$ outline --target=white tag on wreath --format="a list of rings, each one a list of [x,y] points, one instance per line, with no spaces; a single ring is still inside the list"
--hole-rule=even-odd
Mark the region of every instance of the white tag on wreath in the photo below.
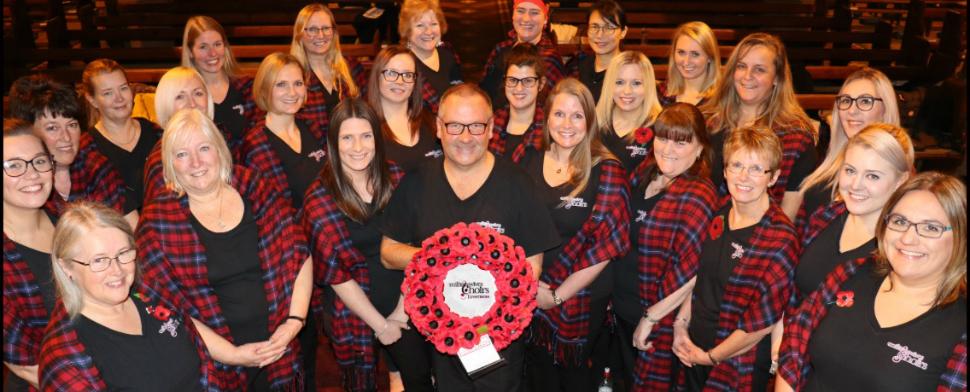
[[[452,312],[462,317],[471,318],[483,315],[490,310],[495,302],[495,294],[497,290],[494,277],[490,272],[483,270],[472,264],[463,264],[450,270],[444,280],[444,286],[443,295],[446,303]]]

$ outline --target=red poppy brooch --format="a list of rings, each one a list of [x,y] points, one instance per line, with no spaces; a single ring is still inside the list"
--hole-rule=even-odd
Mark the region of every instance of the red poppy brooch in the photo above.
[[[710,224],[709,229],[709,234],[711,239],[718,239],[722,235],[724,228],[724,220],[722,215],[718,215],[718,216],[714,218]]]
[[[854,291],[841,291],[836,294],[836,299],[835,304],[839,307],[847,308],[853,306],[854,302]]]
[[[647,144],[653,139],[654,135],[652,129],[649,127],[643,127],[636,129],[634,135],[634,139],[637,144]]]

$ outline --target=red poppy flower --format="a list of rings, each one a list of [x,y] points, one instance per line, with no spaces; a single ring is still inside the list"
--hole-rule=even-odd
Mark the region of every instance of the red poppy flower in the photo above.
[[[841,291],[836,294],[836,306],[841,307],[847,308],[853,306],[854,302],[854,291]]]
[[[710,224],[709,230],[710,238],[713,239],[718,239],[722,235],[724,228],[723,215],[718,215],[720,216],[715,217]]]
[[[654,135],[652,129],[648,127],[643,127],[635,130],[634,139],[637,144],[647,144],[653,139]]]
[[[165,321],[169,319],[171,315],[171,311],[162,305],[157,305],[150,312],[155,318],[161,321]]]

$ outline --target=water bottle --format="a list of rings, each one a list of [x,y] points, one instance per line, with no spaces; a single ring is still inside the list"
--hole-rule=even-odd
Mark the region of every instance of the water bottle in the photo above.
[[[613,384],[611,378],[610,371],[610,367],[605,367],[603,373],[603,378],[602,382],[598,386],[597,392],[613,392],[613,387],[612,389]]]

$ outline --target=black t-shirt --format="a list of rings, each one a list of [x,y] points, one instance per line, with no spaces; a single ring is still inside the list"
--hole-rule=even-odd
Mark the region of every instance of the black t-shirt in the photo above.
[[[442,150],[438,139],[436,135],[432,116],[426,111],[419,119],[418,142],[413,146],[406,146],[390,138],[385,138],[385,152],[388,160],[392,161],[407,173],[413,170],[424,162],[434,159],[442,155]],[[386,122],[383,122],[381,126],[386,127]]]
[[[201,378],[201,363],[195,343],[185,327],[186,320],[172,317],[164,323],[148,313],[145,304],[136,298],[132,298],[137,309],[141,322],[141,335],[131,335],[113,330],[87,318],[82,314],[76,320],[74,326],[79,340],[85,347],[85,351],[92,359],[102,378],[110,391],[185,391],[198,390]]]
[[[719,215],[723,221],[723,233],[718,239],[707,239],[702,245],[702,250],[691,312],[692,316],[689,328],[689,333],[693,343],[706,351],[715,347],[716,335],[724,290],[734,272],[735,266],[749,246],[750,239],[757,225],[750,226],[734,230],[729,229],[728,220],[730,206],[726,206],[715,215],[715,220]]]
[[[143,203],[144,191],[144,167],[148,156],[152,149],[159,140],[159,135],[155,132],[156,126],[147,119],[135,117],[141,129],[139,138],[134,148],[130,152],[116,145],[105,137],[96,128],[89,131],[95,140],[98,150],[112,163],[123,179],[125,187],[125,212],[140,209]]]
[[[205,250],[209,284],[215,292],[220,307],[228,325],[235,345],[265,340],[269,337],[268,328],[269,308],[262,279],[263,273],[258,246],[259,239],[257,224],[248,202],[244,200],[244,212],[242,220],[235,228],[223,233],[216,233],[208,230],[192,215],[190,220]]]
[[[382,235],[379,229],[379,219],[375,216],[362,223],[357,222],[344,216],[344,221],[347,227],[352,245],[356,249],[363,254],[367,263],[370,285],[369,298],[376,309],[385,317],[393,311],[398,301],[401,292],[400,288],[404,278],[403,271],[386,269],[380,262],[380,247]],[[369,208],[373,207],[372,202]]]
[[[28,266],[40,288],[40,293],[46,310],[48,315],[52,313],[56,297],[56,287],[52,277],[52,263],[50,254],[31,248],[19,243],[14,242],[16,249]]]
[[[241,92],[233,88],[232,84],[230,84],[225,98],[221,103],[214,103],[214,122],[220,125],[229,135],[232,141],[241,141],[246,131],[250,126],[244,112],[245,104],[245,100]],[[228,143],[231,146],[235,143]]]
[[[459,222],[476,223],[493,229],[513,239],[518,246],[523,246],[526,256],[535,255],[557,246],[560,241],[553,222],[547,211],[536,197],[532,180],[522,169],[502,159],[494,159],[494,167],[485,182],[474,194],[462,200],[455,194],[445,175],[443,158],[424,163],[403,179],[384,211],[380,227],[383,234],[401,243],[417,245],[440,229],[447,228]]]
[[[419,73],[430,83],[437,93],[439,97],[449,88],[453,85],[462,83],[463,79],[460,65],[455,62],[454,53],[451,49],[446,46],[441,46],[437,48],[439,60],[439,67],[437,72],[433,70],[420,60],[416,61],[416,66]],[[420,89],[420,86],[415,87]]]
[[[578,62],[579,80],[589,89],[592,94],[594,99],[594,103],[599,101],[600,96],[605,75],[605,70],[597,72],[595,69],[595,55],[588,55]]]
[[[826,277],[830,273],[839,265],[847,261],[867,256],[876,249],[876,242],[875,238],[857,247],[846,252],[840,252],[840,240],[848,215],[847,213],[840,216],[827,227],[810,243],[806,247],[796,267],[795,276],[796,296],[799,301],[816,290]]]
[[[630,225],[631,249],[620,259],[616,261],[613,300],[614,311],[622,319],[632,324],[638,323],[643,311],[640,301],[639,280],[639,260],[640,232],[652,210],[667,192],[665,190],[649,198],[645,198],[645,192],[635,190],[634,197],[630,199],[631,216],[633,220]]]
[[[648,153],[648,149],[644,146],[638,145],[632,137],[628,139],[619,137],[613,129],[610,127],[602,129],[602,142],[621,162],[625,170],[629,173],[633,171],[646,157]]]
[[[809,343],[812,370],[807,381],[805,391],[935,391],[955,346],[967,329],[966,299],[962,298],[956,302],[945,307],[932,309],[904,324],[886,328],[880,327],[874,312],[874,303],[877,292],[884,279],[874,275],[869,267],[864,267],[843,284],[843,290],[855,293],[852,306],[840,307],[836,304],[830,305],[828,313],[814,332]]]
[[[300,131],[301,143],[301,151],[297,153],[279,137],[267,128],[263,128],[271,147],[277,155],[286,174],[289,189],[291,193],[293,207],[297,210],[302,208],[305,192],[318,176],[326,161],[325,156],[326,151],[325,146],[321,146],[310,132],[305,122],[297,119],[296,123]]]
[[[806,213],[806,221],[810,218],[812,214],[821,207],[829,205],[832,201],[832,189],[829,185],[819,184],[809,188],[804,193],[803,202],[803,207]]]
[[[518,135],[514,135],[507,132],[505,140],[506,142],[504,154],[503,153],[502,158],[511,159],[516,149],[524,140],[524,134]]]
[[[555,225],[558,236],[563,240],[557,247],[544,251],[543,262],[543,271],[547,271],[555,264],[559,262],[559,258],[564,246],[575,236],[589,218],[593,208],[599,187],[599,179],[602,169],[602,162],[592,168],[586,187],[575,197],[569,196],[573,188],[568,182],[554,187],[549,185],[543,175],[544,157],[544,152],[529,151],[522,160],[522,166],[533,178],[537,198],[547,209]],[[611,291],[612,269],[608,274],[604,269],[588,287],[594,300],[608,297]],[[542,279],[548,281],[544,272]]]

